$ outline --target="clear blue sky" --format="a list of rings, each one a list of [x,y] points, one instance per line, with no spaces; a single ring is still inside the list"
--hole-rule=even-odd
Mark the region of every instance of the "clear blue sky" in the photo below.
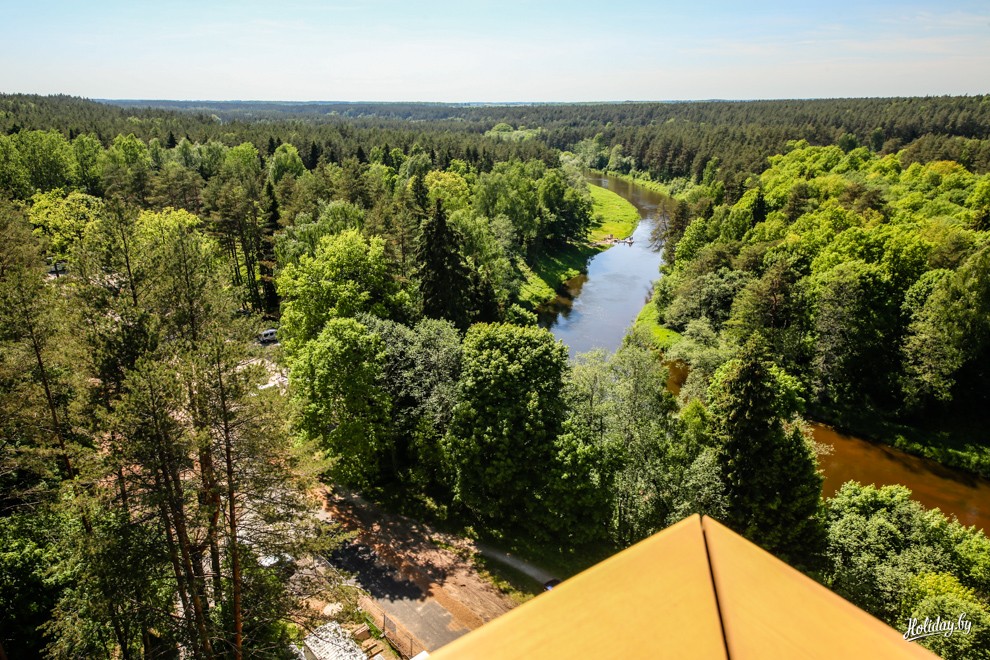
[[[604,0],[598,2],[355,0],[239,0],[132,0],[92,1],[6,0],[0,44],[0,92],[61,93],[97,98],[318,100],[505,101],[570,101],[787,98],[990,93],[990,2],[840,1],[739,2]]]

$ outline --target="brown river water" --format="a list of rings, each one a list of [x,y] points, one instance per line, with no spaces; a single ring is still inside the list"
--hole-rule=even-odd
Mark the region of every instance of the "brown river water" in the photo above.
[[[591,176],[588,182],[610,189],[629,200],[640,212],[643,219],[634,234],[633,246],[618,245],[595,256],[589,263],[588,273],[567,283],[565,293],[541,315],[541,323],[567,344],[573,355],[597,347],[615,350],[642,307],[661,262],[660,255],[649,245],[648,236],[656,220],[660,195],[616,178]],[[936,507],[947,514],[954,514],[963,523],[990,531],[990,482],[926,459],[910,455],[888,446],[841,434],[824,424],[814,423],[812,429],[816,442],[832,447],[831,453],[819,457],[825,477],[823,495],[832,496],[844,482],[851,480],[879,486],[901,484],[911,489],[915,498],[927,507]],[[672,390],[687,376],[683,368],[672,364]]]
[[[954,513],[963,524],[976,526],[990,533],[990,482],[920,457],[914,456],[885,445],[842,434],[823,424],[813,423],[812,430],[817,443],[833,446],[833,453],[819,457],[825,480],[823,491],[824,496],[832,496],[844,482],[851,480],[879,485],[903,484],[912,490],[913,497],[929,508],[936,507],[945,513]]]

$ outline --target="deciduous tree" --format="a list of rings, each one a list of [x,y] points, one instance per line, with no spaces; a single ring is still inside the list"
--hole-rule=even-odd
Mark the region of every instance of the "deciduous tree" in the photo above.
[[[562,393],[567,369],[567,351],[546,329],[505,324],[478,324],[469,329],[463,344],[463,364],[459,386],[460,398],[446,444],[455,473],[457,497],[470,511],[488,524],[539,533],[547,523],[547,467],[554,459],[554,443],[564,419],[565,405]]]

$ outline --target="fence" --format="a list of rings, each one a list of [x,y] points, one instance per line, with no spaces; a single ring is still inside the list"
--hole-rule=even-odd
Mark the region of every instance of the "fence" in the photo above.
[[[383,633],[388,640],[404,658],[412,658],[427,649],[417,638],[406,630],[401,624],[391,617],[376,603],[369,597],[361,597],[358,604],[371,618],[373,622]]]

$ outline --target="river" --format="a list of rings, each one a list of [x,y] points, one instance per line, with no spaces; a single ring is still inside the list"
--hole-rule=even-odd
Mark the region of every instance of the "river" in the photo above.
[[[593,256],[589,261],[586,274],[568,280],[555,300],[544,306],[539,315],[541,325],[548,328],[567,345],[572,357],[596,348],[604,348],[612,352],[620,344],[625,333],[649,298],[653,281],[657,278],[662,254],[651,245],[651,232],[658,218],[658,207],[663,198],[660,194],[613,177],[588,176],[589,183],[614,191],[632,203],[638,210],[642,218],[632,235],[633,243],[616,245]]]
[[[650,234],[657,220],[657,208],[662,199],[659,194],[614,177],[588,176],[589,183],[607,188],[623,196],[639,210],[642,218],[634,233],[632,245],[618,245],[596,255],[589,261],[587,273],[567,282],[563,293],[540,315],[541,324],[567,345],[572,356],[596,348],[614,351],[646,301],[661,262],[661,255],[650,245]],[[903,484],[912,490],[913,497],[928,507],[936,507],[948,514],[955,514],[962,523],[976,526],[990,532],[990,482],[884,445],[841,434],[826,425],[814,423],[812,429],[816,442],[831,447],[831,452],[819,458],[825,477],[824,496],[832,496],[844,482],[851,480],[878,485]]]
[[[946,513],[954,513],[963,524],[977,526],[990,534],[990,481],[972,476],[959,470],[946,467],[934,461],[911,455],[888,446],[841,434],[824,424],[814,423],[812,429],[816,442],[832,447],[832,453],[818,457],[826,479],[822,490],[827,497],[833,495],[844,482],[851,480],[880,485],[903,484],[912,490],[913,498],[930,508],[936,507]]]

